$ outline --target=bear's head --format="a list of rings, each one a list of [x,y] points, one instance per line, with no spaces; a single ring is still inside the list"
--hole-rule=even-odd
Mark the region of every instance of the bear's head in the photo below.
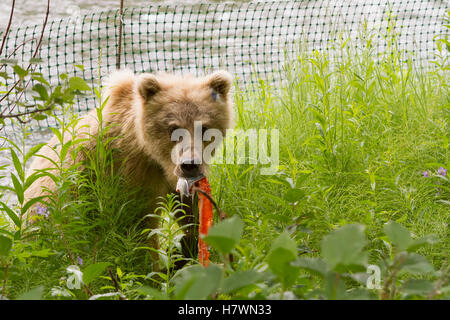
[[[134,108],[137,108],[136,127],[141,145],[149,157],[161,166],[169,183],[174,188],[179,177],[190,178],[195,178],[207,173],[210,157],[225,135],[227,129],[232,126],[232,103],[229,94],[232,83],[231,75],[225,71],[218,71],[205,77],[181,76],[166,74],[141,74],[136,82],[139,99]]]

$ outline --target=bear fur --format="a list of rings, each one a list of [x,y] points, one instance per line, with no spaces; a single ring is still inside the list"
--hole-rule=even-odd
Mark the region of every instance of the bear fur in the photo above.
[[[147,74],[135,75],[132,71],[124,70],[111,73],[106,85],[106,96],[108,100],[102,112],[103,127],[108,127],[108,135],[113,136],[114,160],[120,162],[120,175],[132,186],[143,188],[151,194],[146,213],[153,213],[159,197],[174,192],[180,172],[178,165],[171,160],[171,152],[177,142],[171,141],[171,131],[175,128],[183,128],[193,133],[194,129],[194,121],[201,121],[205,127],[218,129],[224,136],[227,129],[232,126],[232,102],[229,94],[232,83],[231,75],[225,71],[218,71],[205,77],[183,76],[168,74]],[[95,150],[96,136],[99,126],[97,110],[92,110],[80,120],[77,126],[77,138],[85,139],[83,146],[86,151]],[[29,199],[48,194],[49,190],[54,191],[56,187],[52,179],[47,175],[36,180],[26,192],[25,197]],[[54,161],[59,159],[59,151],[58,140],[55,136],[40,150],[40,154]],[[55,168],[50,160],[36,156],[29,169],[29,173],[42,169]],[[75,161],[83,161],[87,156],[81,151]],[[202,174],[207,172],[207,165],[201,163]],[[73,163],[72,158],[66,157],[67,164]],[[150,227],[158,227],[155,219]],[[35,214],[35,207],[30,210],[30,215]],[[158,247],[157,239],[151,245]]]

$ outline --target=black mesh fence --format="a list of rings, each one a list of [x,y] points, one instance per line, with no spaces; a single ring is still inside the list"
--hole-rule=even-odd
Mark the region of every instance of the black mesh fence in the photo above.
[[[153,5],[143,8],[127,8],[121,16],[117,9],[50,21],[45,30],[43,42],[38,55],[44,61],[36,67],[36,71],[41,72],[53,83],[58,83],[60,74],[78,75],[91,82],[106,75],[116,68],[119,37],[119,25],[122,24],[122,45],[120,59],[120,68],[129,68],[137,72],[150,72],[163,71],[185,73],[202,74],[221,68],[231,71],[242,84],[248,83],[254,75],[265,78],[271,75],[282,67],[287,55],[295,54],[296,43],[302,42],[308,50],[328,50],[330,43],[342,34],[356,41],[363,25],[370,32],[375,32],[375,50],[381,52],[387,48],[383,38],[390,20],[394,19],[399,49],[414,52],[416,59],[425,62],[432,58],[435,47],[433,37],[444,32],[442,19],[449,7],[448,1],[426,0],[346,0],[340,1],[312,0],[308,1],[269,1],[197,4]],[[12,58],[27,62],[32,55],[42,29],[41,25],[19,27],[9,32],[3,58]],[[79,111],[85,111],[95,106],[91,98],[81,98],[76,105]],[[43,128],[54,125],[50,119],[34,123],[34,128]],[[82,71],[74,65],[84,65]],[[6,103],[1,108],[9,108]]]

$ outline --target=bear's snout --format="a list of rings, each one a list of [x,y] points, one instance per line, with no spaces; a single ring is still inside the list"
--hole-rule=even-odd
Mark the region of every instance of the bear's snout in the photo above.
[[[195,163],[196,162],[192,161],[188,160],[190,161],[184,161],[180,166],[182,172],[184,177],[189,178],[194,178],[199,176],[202,174],[200,165]]]

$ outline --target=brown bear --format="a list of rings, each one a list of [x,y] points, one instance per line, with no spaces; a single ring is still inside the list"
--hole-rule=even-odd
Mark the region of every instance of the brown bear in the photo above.
[[[232,125],[232,102],[229,94],[232,83],[231,75],[225,71],[218,71],[205,77],[182,76],[167,74],[147,74],[135,75],[132,71],[125,70],[112,73],[106,84],[106,96],[109,97],[102,113],[103,126],[108,128],[108,135],[115,137],[111,146],[118,152],[114,153],[115,160],[122,161],[119,172],[131,186],[141,187],[149,192],[148,207],[147,213],[153,213],[159,197],[174,192],[179,177],[191,177],[207,173],[207,163],[192,158],[199,156],[192,148],[180,148],[179,154],[181,161],[173,161],[172,152],[180,143],[171,139],[172,132],[179,128],[185,129],[194,137],[194,123],[200,122],[204,130],[208,128],[217,129],[224,135]],[[99,123],[96,110],[92,110],[78,122],[77,136],[84,139],[84,150],[94,150]],[[41,149],[40,154],[50,158],[36,157],[30,167],[29,172],[36,170],[54,167],[49,159],[56,161],[60,150],[56,136],[49,141],[48,145]],[[34,182],[26,192],[26,198],[30,199],[46,194],[47,190],[55,190],[55,185],[51,177],[45,176]],[[159,247],[158,238],[153,237],[150,244],[155,248]],[[87,157],[81,151],[76,161],[82,161]],[[156,228],[158,219],[153,219],[150,223],[150,228]],[[35,215],[36,207],[31,210],[30,215]],[[191,223],[193,219],[184,219],[186,223]],[[73,161],[67,156],[67,162]]]

